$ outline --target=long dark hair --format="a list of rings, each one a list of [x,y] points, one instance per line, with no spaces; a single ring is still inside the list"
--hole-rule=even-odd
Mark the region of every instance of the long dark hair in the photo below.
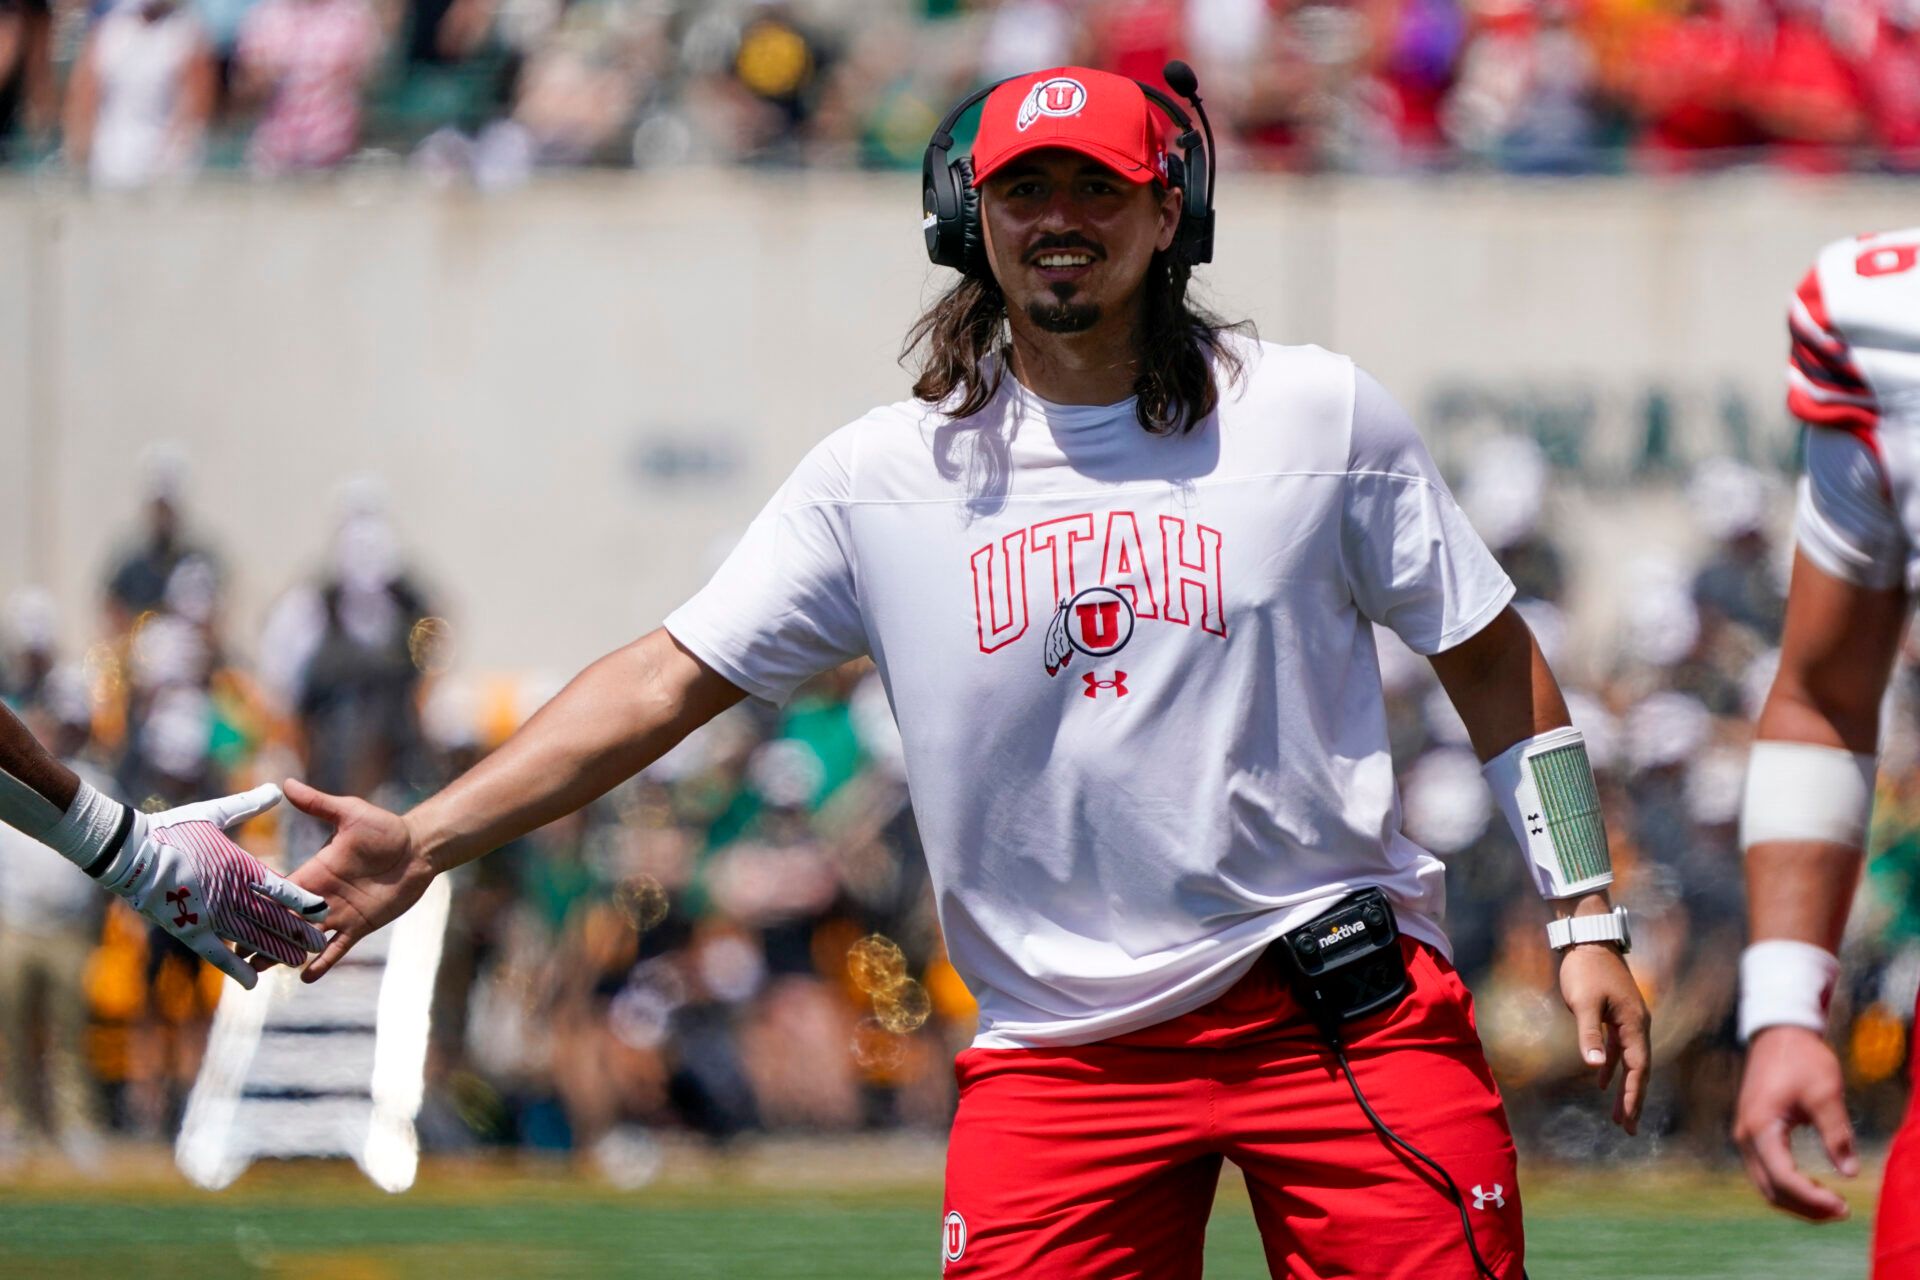
[[[1186,297],[1193,267],[1175,250],[1155,252],[1145,280],[1145,312],[1139,340],[1136,417],[1144,430],[1167,436],[1190,431],[1218,406],[1220,392],[1215,377],[1216,368],[1237,379],[1244,362],[1226,341],[1227,333],[1251,332],[1250,322],[1228,323]],[[901,355],[903,364],[921,350],[913,393],[922,402],[941,406],[960,393],[947,412],[956,419],[971,417],[986,407],[999,390],[1008,364],[1002,352],[1008,341],[1007,304],[999,284],[985,272],[965,275],[922,314],[909,331]]]

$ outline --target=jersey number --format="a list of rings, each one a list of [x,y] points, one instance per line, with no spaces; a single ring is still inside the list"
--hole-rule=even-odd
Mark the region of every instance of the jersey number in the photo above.
[[[1912,269],[1920,259],[1920,245],[1902,245],[1878,248],[1869,250],[1858,257],[1855,264],[1857,274],[1862,277],[1869,278],[1900,274]]]

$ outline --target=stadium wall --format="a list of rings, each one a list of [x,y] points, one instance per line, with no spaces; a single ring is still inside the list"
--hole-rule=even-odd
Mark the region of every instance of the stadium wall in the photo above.
[[[272,596],[321,564],[345,482],[366,474],[382,481],[409,551],[456,626],[456,661],[472,670],[568,670],[650,626],[691,589],[808,445],[871,405],[905,395],[899,336],[942,280],[923,261],[913,181],[896,176],[715,174],[572,176],[486,197],[380,172],[307,187],[217,183],[126,200],[22,183],[0,188],[0,594],[33,581],[54,589],[70,644],[89,639],[104,565],[137,518],[143,449],[170,440],[188,455],[193,520],[231,569],[235,637],[246,646]],[[1575,483],[1561,515],[1576,547],[1607,547],[1594,592],[1633,547],[1689,536],[1671,480],[1698,456],[1731,451],[1783,466],[1793,445],[1779,396],[1786,295],[1818,245],[1839,235],[1912,221],[1912,184],[1740,174],[1678,182],[1234,178],[1223,187],[1217,263],[1202,275],[1219,310],[1255,320],[1266,338],[1343,349],[1373,370],[1421,418],[1444,463],[1477,435],[1503,426],[1536,433]]]

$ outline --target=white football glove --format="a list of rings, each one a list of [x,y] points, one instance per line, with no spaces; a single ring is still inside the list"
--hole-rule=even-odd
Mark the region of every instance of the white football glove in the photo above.
[[[273,807],[282,798],[279,787],[269,784],[242,794],[195,803],[155,814],[132,813],[132,824],[119,850],[98,877],[101,884],[247,989],[255,987],[259,975],[243,956],[258,955],[297,968],[326,944],[317,924],[326,917],[326,901],[280,877],[230,840],[224,831]],[[228,949],[222,939],[241,947],[242,955]]]

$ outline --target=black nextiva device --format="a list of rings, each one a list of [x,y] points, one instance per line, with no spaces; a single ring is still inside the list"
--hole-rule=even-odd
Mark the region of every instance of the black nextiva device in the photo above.
[[[1283,936],[1283,943],[1291,964],[1293,986],[1305,1011],[1326,1034],[1336,1038],[1339,1025],[1392,1006],[1408,991],[1409,981],[1391,905],[1380,889],[1370,888],[1348,896],[1329,911]]]

